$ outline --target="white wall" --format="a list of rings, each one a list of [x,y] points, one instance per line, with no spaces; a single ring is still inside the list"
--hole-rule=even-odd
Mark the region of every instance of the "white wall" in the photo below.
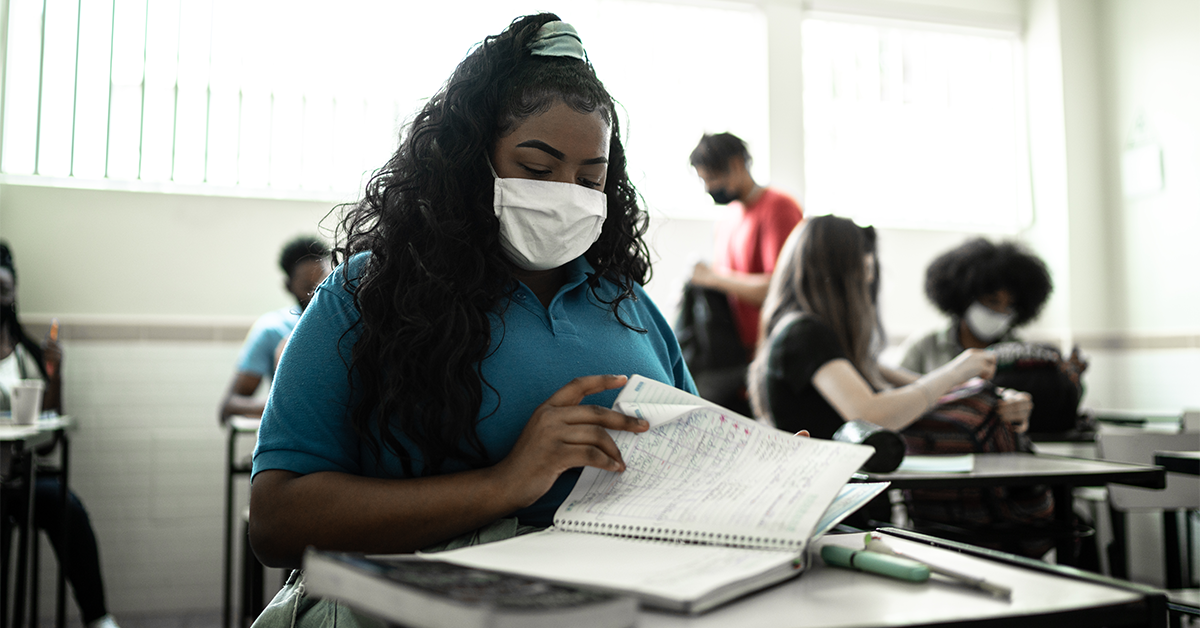
[[[1200,230],[1200,70],[1200,4],[1189,0],[1108,0],[1100,4],[1082,3],[1094,12],[1100,44],[1098,54],[1102,67],[1099,102],[1103,103],[1099,150],[1105,157],[1098,180],[1108,201],[1106,246],[1101,255],[1108,258],[1105,275],[1093,281],[1108,281],[1110,328],[1118,330],[1125,342],[1108,343],[1114,348],[1095,351],[1088,396],[1098,405],[1145,408],[1200,407],[1200,288],[1200,248],[1195,244]],[[1163,187],[1159,192],[1129,198],[1121,188],[1121,155],[1126,147],[1148,143],[1162,147]]]
[[[318,234],[319,223],[332,207],[326,203],[9,185],[3,185],[0,200],[0,233],[12,248],[20,278],[20,307],[25,315],[56,315],[67,325],[78,315],[89,321],[105,317],[152,319],[157,321],[222,319],[250,322],[261,313],[295,301],[283,288],[283,274],[277,265],[281,244],[299,234]]]
[[[1115,246],[1122,254],[1114,278],[1126,293],[1119,312],[1121,326],[1138,332],[1195,333],[1200,325],[1200,249],[1196,244],[1200,228],[1200,4],[1192,0],[1114,1],[1104,2],[1101,22],[1109,80],[1103,96],[1108,108],[1105,126],[1110,154],[1106,176],[1113,203],[1112,224]],[[1120,151],[1137,143],[1161,146],[1164,184],[1160,192],[1129,198],[1120,191]]]

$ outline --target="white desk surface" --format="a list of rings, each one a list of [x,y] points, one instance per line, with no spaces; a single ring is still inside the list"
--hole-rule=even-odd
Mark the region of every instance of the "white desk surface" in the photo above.
[[[234,432],[256,432],[259,428],[261,422],[261,418],[250,417],[239,415],[234,415],[229,417],[228,425]]]
[[[694,617],[644,610],[639,613],[639,628],[700,628],[704,627],[769,628],[817,628],[879,626],[883,627],[1018,618],[1135,603],[1142,597],[1138,592],[1031,570],[889,536],[888,544],[914,557],[1011,587],[1013,591],[1011,602],[943,581],[911,583],[866,573],[816,564],[797,578]],[[863,534],[828,536],[820,542],[862,547]],[[1068,621],[1062,625],[1077,625]]]
[[[40,419],[32,425],[18,425],[11,423],[11,417],[8,422],[0,422],[0,478],[7,478],[11,471],[12,461],[19,452],[36,449],[47,443],[53,442],[56,431],[73,429],[75,425],[74,419],[69,416],[58,416],[54,418]]]
[[[75,428],[75,420],[69,416],[57,416],[53,418],[43,418],[30,425],[19,425],[12,423],[10,419],[6,421],[0,421],[0,442],[12,442],[21,441],[28,442],[41,439],[35,438],[39,435],[48,435],[47,440],[55,431]]]

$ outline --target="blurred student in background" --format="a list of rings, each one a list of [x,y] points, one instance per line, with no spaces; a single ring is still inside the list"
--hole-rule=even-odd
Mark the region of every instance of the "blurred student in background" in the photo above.
[[[81,501],[72,491],[68,493],[67,511],[62,510],[60,478],[38,477],[34,493],[34,525],[46,531],[57,556],[63,555],[60,533],[64,518],[68,518],[69,560],[63,566],[66,577],[70,583],[84,623],[89,628],[117,628],[117,624],[107,611],[97,543],[88,515]],[[16,272],[13,257],[7,244],[0,242],[0,411],[10,411],[12,387],[21,379],[40,379],[45,383],[42,410],[62,412],[62,371],[63,351],[56,339],[49,336],[39,344],[29,337],[17,316]],[[0,568],[7,569],[14,521],[9,518],[25,511],[18,491],[5,488],[0,490],[0,553],[5,557],[0,562]]]
[[[910,336],[901,347],[901,366],[918,374],[927,373],[945,364],[966,349],[991,348],[999,360],[996,384],[1007,387],[1005,394],[1010,403],[1000,409],[1011,412],[1021,409],[1038,432],[1064,431],[1073,427],[1082,390],[1080,376],[1088,365],[1076,348],[1066,360],[1052,347],[1022,342],[1013,331],[1036,319],[1053,291],[1053,283],[1048,269],[1042,260],[1016,243],[1008,242],[995,243],[977,237],[942,254],[928,266],[924,290],[930,301],[950,319],[930,331]]]
[[[925,373],[940,366],[968,348],[983,348],[998,342],[1014,340],[1013,330],[1033,320],[1040,312],[1054,288],[1047,267],[1039,258],[1011,243],[995,244],[978,237],[942,254],[931,263],[926,272],[925,292],[930,301],[950,318],[929,332],[910,336],[902,346],[902,366],[916,373]]]
[[[247,336],[237,363],[237,370],[221,405],[220,420],[223,425],[233,415],[261,417],[266,401],[253,398],[263,378],[273,378],[277,361],[283,345],[298,322],[301,314],[307,306],[316,288],[331,272],[328,247],[316,237],[300,236],[287,243],[281,252],[279,264],[286,276],[284,288],[295,297],[298,307],[289,306],[264,314],[255,322]]]
[[[718,225],[715,263],[711,266],[702,262],[695,265],[691,281],[693,285],[716,289],[728,295],[739,337],[749,357],[753,355],[758,338],[759,315],[781,249],[788,236],[803,217],[801,208],[794,199],[782,192],[757,184],[750,173],[751,157],[744,141],[731,133],[705,134],[690,155],[690,161],[714,202],[720,205],[730,204],[741,211]]]
[[[846,421],[861,419],[896,432],[905,428],[934,406],[935,402],[949,390],[975,377],[990,378],[995,368],[995,357],[980,349],[969,349],[954,357],[949,363],[918,378],[913,373],[880,365],[877,358],[883,335],[877,311],[879,265],[876,255],[874,228],[861,228],[850,220],[834,216],[811,218],[786,241],[763,310],[762,344],[750,368],[749,385],[755,415],[787,431],[809,430],[813,437],[828,438]]]

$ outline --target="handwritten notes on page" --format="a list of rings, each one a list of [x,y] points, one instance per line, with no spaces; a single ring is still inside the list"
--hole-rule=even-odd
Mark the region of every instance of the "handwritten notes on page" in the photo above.
[[[555,526],[569,530],[753,547],[800,548],[809,540],[823,514],[852,473],[873,453],[868,447],[795,436],[747,419],[657,382],[632,379],[625,389],[643,394],[618,396],[618,403],[638,403],[642,410],[659,398],[671,406],[684,406],[683,413],[668,420],[657,414],[658,423],[646,433],[610,432],[627,463],[621,474],[588,467],[555,517]]]

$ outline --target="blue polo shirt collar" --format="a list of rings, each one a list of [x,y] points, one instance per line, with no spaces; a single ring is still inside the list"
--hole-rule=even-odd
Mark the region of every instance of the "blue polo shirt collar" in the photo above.
[[[552,299],[549,308],[543,308],[540,302],[530,288],[520,281],[510,296],[514,302],[537,316],[556,337],[576,336],[576,329],[568,313],[571,308],[579,302],[588,302],[586,292],[576,293],[576,290],[582,287],[586,290],[588,275],[595,272],[594,267],[582,255],[565,265],[567,275],[564,284]]]

